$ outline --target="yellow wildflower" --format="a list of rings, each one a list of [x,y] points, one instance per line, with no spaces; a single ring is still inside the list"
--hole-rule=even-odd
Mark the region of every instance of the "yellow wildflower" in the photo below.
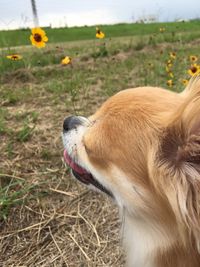
[[[61,64],[64,65],[72,64],[71,63],[72,59],[70,58],[72,57],[67,56],[61,60]]]
[[[39,48],[45,47],[47,40],[48,42],[48,37],[46,35],[45,31],[40,28],[34,28],[31,30],[32,34],[30,37],[30,39],[32,43],[32,45],[33,45]]]
[[[170,69],[172,65],[170,66],[167,65],[165,68],[167,73],[171,72],[171,69]]]
[[[15,61],[22,59],[22,56],[17,54],[12,54],[14,55],[8,55],[6,56],[7,58],[12,60]]]
[[[168,73],[169,77],[174,78],[174,74],[170,71]]]
[[[97,26],[96,31],[96,38],[101,39],[105,38],[105,35]]]
[[[174,52],[170,52],[169,55],[171,59],[176,59],[176,53]]]
[[[165,27],[161,27],[161,28],[158,30],[162,33],[166,31]]]
[[[167,85],[170,87],[174,86],[173,85],[173,79],[172,81],[171,79],[167,81]]]
[[[200,73],[200,66],[196,64],[192,64],[190,68],[188,69],[188,73],[191,77],[192,76],[196,75]]]
[[[172,60],[170,58],[168,61],[167,59],[167,64],[168,66],[173,64]]]
[[[198,59],[198,57],[194,55],[190,55],[192,56],[189,56],[189,60],[192,62],[196,62]]]
[[[181,79],[183,80],[181,81],[183,85],[187,85],[189,81],[190,80],[185,79]]]

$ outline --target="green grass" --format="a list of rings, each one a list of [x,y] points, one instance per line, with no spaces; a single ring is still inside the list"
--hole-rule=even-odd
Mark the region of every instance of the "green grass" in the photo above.
[[[6,220],[12,207],[21,206],[25,203],[32,198],[38,197],[40,194],[44,194],[45,192],[44,191],[41,193],[36,190],[37,189],[37,185],[27,184],[24,180],[19,177],[12,177],[14,178],[5,175],[1,175],[1,171],[0,173],[0,220],[4,219],[5,220]]]
[[[101,26],[101,28],[105,33],[107,38],[143,35],[150,35],[159,32],[160,27],[166,27],[166,33],[173,33],[178,31],[184,33],[192,33],[199,32],[200,22],[199,20],[195,20],[188,22],[179,22],[161,23],[141,24],[137,23],[131,24],[104,25]],[[91,40],[95,38],[95,26],[91,26],[87,27],[82,27],[62,28],[58,29],[44,28],[49,38],[49,43],[55,43],[73,41],[87,40]],[[29,36],[30,38],[30,29],[24,29],[20,30],[0,31],[0,47],[11,47],[16,46],[29,45],[30,43]]]
[[[10,181],[6,186],[0,187],[0,219],[6,219],[12,206],[14,206],[22,204],[26,198],[26,195],[30,189],[31,188],[26,187],[24,181],[20,180],[15,180],[17,181],[11,180]],[[1,179],[4,177],[0,177]]]
[[[22,142],[24,142],[28,141],[31,137],[32,133],[34,129],[34,127],[30,127],[27,123],[28,122],[24,122],[23,126],[17,133],[17,141]]]
[[[6,123],[8,119],[9,115],[8,117],[8,111],[6,109],[2,108],[0,108],[0,135],[2,135],[6,133],[8,133],[7,123]]]
[[[0,31],[0,47],[5,45],[5,49],[0,49],[0,74],[7,72],[8,76],[4,76],[4,80],[10,80],[10,72],[16,71],[13,75],[18,79],[22,80],[25,82],[30,82],[34,79],[34,75],[28,70],[34,67],[40,67],[59,64],[64,56],[69,55],[73,58],[87,59],[92,58],[104,57],[117,54],[121,51],[127,51],[132,49],[138,51],[142,50],[147,46],[151,46],[155,47],[159,44],[164,43],[178,43],[179,48],[183,44],[190,42],[199,38],[200,32],[199,33],[200,23],[199,19],[189,22],[157,23],[145,24],[129,24],[107,25],[102,26],[102,30],[106,32],[106,38],[102,40],[95,39],[95,27],[80,27],[56,29],[47,28],[46,30],[49,40],[45,49],[38,49],[30,45],[28,34],[30,34],[30,30]],[[6,58],[7,54],[15,54],[15,53],[23,55],[23,59],[18,61],[13,61]],[[10,95],[10,102],[13,103],[18,101],[18,97],[14,93]],[[162,33],[159,32],[159,28],[164,26],[166,28],[166,32]],[[84,40],[90,40],[90,42],[81,42]],[[54,42],[57,45],[49,45]],[[26,47],[21,47],[23,45],[29,45]],[[76,42],[68,42],[70,41],[78,41]],[[119,37],[116,39],[112,37]],[[20,47],[16,47],[18,44]],[[20,71],[22,69],[25,71]]]

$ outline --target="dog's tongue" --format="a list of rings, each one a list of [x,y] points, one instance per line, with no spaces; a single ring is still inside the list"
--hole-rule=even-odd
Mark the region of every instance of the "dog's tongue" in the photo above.
[[[87,171],[85,170],[74,162],[70,157],[68,154],[66,148],[64,151],[64,157],[65,161],[69,166],[71,168],[75,171],[80,174],[87,174]]]

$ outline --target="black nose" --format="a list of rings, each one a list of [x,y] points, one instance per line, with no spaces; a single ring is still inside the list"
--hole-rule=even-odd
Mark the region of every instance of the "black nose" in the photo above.
[[[75,116],[70,116],[66,118],[65,117],[63,124],[63,129],[64,131],[68,131],[74,129],[79,125],[81,125],[81,121],[79,117]]]

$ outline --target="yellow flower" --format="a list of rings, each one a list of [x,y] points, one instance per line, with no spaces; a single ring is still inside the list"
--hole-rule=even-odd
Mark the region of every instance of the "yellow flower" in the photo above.
[[[167,62],[168,67],[169,65],[173,65],[171,64],[173,63],[171,59],[170,58]]]
[[[192,64],[194,65],[191,65],[190,69],[188,69],[188,73],[191,77],[192,76],[196,75],[200,73],[200,66],[196,64]]]
[[[171,72],[171,71],[170,67],[172,66],[167,66],[165,68],[167,73]]]
[[[186,79],[182,79],[182,81],[181,81],[183,85],[187,85],[189,81]]]
[[[170,87],[174,86],[173,85],[173,79],[172,81],[171,79],[167,81],[167,85]]]
[[[171,78],[173,78],[172,75],[173,75],[171,71],[172,66],[173,67],[172,61],[173,60],[169,59],[166,64],[166,67],[165,68],[167,73],[169,74]],[[171,72],[171,76],[170,74]]]
[[[198,59],[198,57],[194,55],[190,55],[192,56],[189,56],[189,60],[192,62],[196,62]]]
[[[72,57],[67,56],[61,60],[61,64],[64,65],[72,64],[71,63],[72,59],[70,58]]]
[[[6,57],[9,59],[16,61],[22,59],[22,56],[17,54],[12,54],[14,55],[7,55]]]
[[[158,30],[162,33],[165,32],[166,29],[163,27],[162,27]]]
[[[174,78],[174,74],[170,71],[168,73],[169,77]]]
[[[96,38],[101,39],[105,38],[105,34],[98,28],[96,28]]]
[[[171,59],[176,59],[176,53],[174,52],[170,52],[169,55]]]
[[[33,45],[39,48],[45,47],[47,40],[48,42],[48,37],[46,35],[45,31],[40,28],[34,28],[31,30],[32,34],[30,37],[30,39],[32,43],[32,45]]]

